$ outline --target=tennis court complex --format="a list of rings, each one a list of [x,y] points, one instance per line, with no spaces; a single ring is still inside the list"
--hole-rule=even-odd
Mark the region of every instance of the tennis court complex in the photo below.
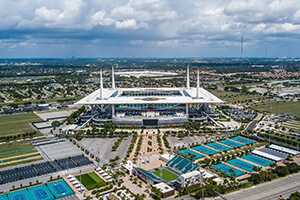
[[[236,148],[241,147],[246,145],[240,144],[240,143],[229,140],[226,139],[226,140],[217,141],[219,142],[226,145],[230,146],[234,148]]]
[[[273,164],[273,162],[267,160],[253,155],[247,155],[240,158],[247,160],[251,162],[256,163],[262,166],[267,167],[271,164]]]
[[[233,149],[226,146],[216,143],[208,143],[210,144],[205,144],[210,147],[218,150],[224,152],[231,150]]]
[[[26,189],[21,190],[7,194],[7,196],[4,195],[0,196],[0,200],[52,200],[64,197],[75,194],[65,182],[64,180],[60,180],[60,181],[49,183],[46,185],[42,185]]]
[[[231,138],[229,139],[233,140],[246,144],[252,144],[257,142],[241,137],[238,136],[236,137]]]
[[[74,193],[71,189],[65,182],[64,180],[60,180],[62,181],[53,182],[48,184],[47,186],[52,194],[54,195],[56,199],[61,198],[74,194]]]
[[[192,147],[192,149],[193,149],[204,154],[209,155],[214,155],[220,153],[216,151],[206,147],[202,146],[195,146],[197,147]]]
[[[182,149],[184,150],[179,150],[178,153],[182,153],[189,157],[190,159],[192,154],[193,156],[194,154],[194,159],[192,160],[196,160],[202,158],[203,158],[205,157],[188,149]]]
[[[234,168],[233,168],[221,163],[222,164],[215,165],[215,169],[218,170],[222,171],[220,172],[224,172],[229,176],[234,175],[235,178],[241,176],[245,174],[245,173],[241,171]],[[231,168],[234,171],[230,172]]]
[[[174,180],[178,178],[178,175],[175,174],[168,170],[164,168],[162,169],[155,169],[154,173],[153,171],[152,173],[168,182]]]
[[[101,179],[98,175],[93,172],[89,172],[91,173],[83,174],[75,177],[89,190],[96,188],[102,187],[102,186],[106,185],[105,181]]]
[[[230,164],[244,170],[249,172],[253,172],[254,171],[253,168],[254,166],[258,168],[259,168],[259,167],[246,162],[242,161],[238,159],[234,159],[226,162],[226,163]]]

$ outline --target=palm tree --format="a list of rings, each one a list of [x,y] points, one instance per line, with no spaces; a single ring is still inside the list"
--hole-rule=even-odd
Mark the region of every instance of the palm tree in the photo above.
[[[233,175],[234,171],[231,167],[229,170],[229,171],[231,175],[231,177],[235,177]]]
[[[253,171],[258,172],[262,169],[261,168],[254,166],[253,167]]]

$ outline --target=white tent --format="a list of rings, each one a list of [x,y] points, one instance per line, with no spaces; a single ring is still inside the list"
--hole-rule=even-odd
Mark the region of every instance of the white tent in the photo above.
[[[98,173],[101,174],[105,173],[106,172],[102,170]]]
[[[111,176],[108,175],[106,178],[106,180],[111,179]]]
[[[70,179],[74,177],[72,175],[68,175],[67,178]]]
[[[99,166],[96,170],[97,172],[102,170]]]
[[[103,177],[105,177],[109,175],[107,173],[103,173]]]
[[[78,188],[82,186],[78,183],[75,187]]]
[[[79,182],[78,181],[74,181],[73,184],[74,185],[79,184]]]
[[[76,178],[73,178],[69,179],[70,182],[72,182],[76,180]]]

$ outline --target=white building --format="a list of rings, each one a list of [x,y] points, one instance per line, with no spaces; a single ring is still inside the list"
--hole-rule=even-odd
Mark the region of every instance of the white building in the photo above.
[[[224,102],[201,87],[200,89],[199,74],[198,70],[197,88],[190,87],[189,80],[189,72],[187,75],[187,85],[183,88],[115,88],[114,71],[112,67],[112,88],[103,88],[102,70],[100,73],[100,88],[79,101],[75,104],[89,106],[89,110],[81,117],[82,123],[92,123],[98,125],[108,122],[112,122],[119,126],[136,126],[141,127],[146,126],[150,126],[181,125],[188,121],[192,121],[207,122],[209,119],[213,121],[219,117],[214,112],[213,104],[219,104]]]

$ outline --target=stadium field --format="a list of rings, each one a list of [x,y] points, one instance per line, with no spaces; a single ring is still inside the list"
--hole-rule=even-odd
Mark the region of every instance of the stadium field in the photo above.
[[[157,169],[152,173],[154,174],[168,182],[174,180],[178,178],[178,175],[177,175],[166,169],[162,169],[162,170]],[[160,174],[162,171],[162,177]]]
[[[91,190],[95,188],[99,188],[105,185],[106,185],[105,181],[103,180],[93,172],[91,172],[89,173],[77,176],[75,177],[89,190]]]

